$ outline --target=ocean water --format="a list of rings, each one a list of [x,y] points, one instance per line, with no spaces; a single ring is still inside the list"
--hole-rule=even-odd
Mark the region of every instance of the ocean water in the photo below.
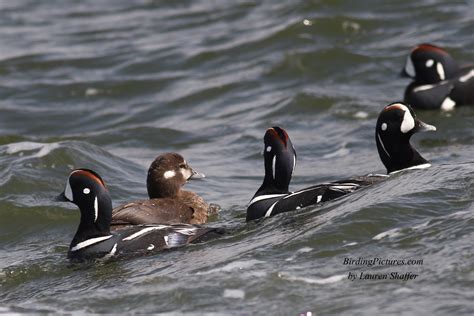
[[[410,47],[427,41],[444,47],[459,61],[474,62],[474,1],[204,1],[1,1],[0,7],[0,313],[134,313],[268,315],[333,314],[473,315],[474,311],[474,224],[474,107],[460,107],[449,113],[417,111],[418,118],[439,128],[436,133],[416,134],[411,142],[434,165],[428,169],[399,173],[382,183],[329,203],[274,217],[258,223],[245,223],[245,207],[263,179],[262,138],[267,128],[278,124],[287,130],[299,155],[291,190],[321,182],[385,171],[377,155],[373,133],[377,116],[384,105],[402,99],[407,80],[398,76]],[[206,174],[206,180],[189,182],[186,187],[223,208],[211,225],[236,227],[234,232],[222,239],[144,258],[93,265],[71,265],[65,256],[80,217],[77,208],[51,200],[62,190],[70,168],[87,167],[96,170],[106,180],[115,204],[146,197],[145,176],[149,164],[158,154],[170,151],[181,152],[193,168]],[[393,272],[402,275],[402,279],[390,279]],[[376,274],[383,279],[363,279]]]

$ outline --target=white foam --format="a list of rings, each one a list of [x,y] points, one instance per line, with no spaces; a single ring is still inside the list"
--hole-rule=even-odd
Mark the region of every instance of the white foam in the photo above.
[[[355,117],[353,118],[364,119],[366,118],[370,115],[366,112],[362,111],[360,111],[356,112],[353,116]]]
[[[196,274],[213,274],[217,272],[231,272],[237,270],[243,270],[248,269],[260,264],[264,264],[264,262],[263,261],[255,260],[250,260],[246,261],[234,261],[227,264],[221,267],[203,272],[199,272]]]
[[[400,229],[399,228],[395,228],[378,234],[371,239],[376,240],[381,240],[382,238],[389,237],[389,238],[394,237],[401,235],[399,232]]]
[[[54,149],[59,148],[59,144],[55,143],[42,143],[25,141],[25,142],[12,143],[7,145],[6,152],[8,154],[13,154],[20,153],[24,151],[40,150],[35,154],[30,157],[40,158],[45,156],[54,150]]]
[[[94,88],[87,88],[85,92],[85,95],[88,96],[94,96],[98,94],[99,92],[99,90]]]
[[[357,245],[359,243],[355,242],[351,242],[346,244],[345,243],[344,247],[348,247]]]
[[[347,278],[347,274],[343,274],[331,276],[326,278],[319,278],[321,279],[304,277],[293,276],[283,273],[279,273],[278,276],[283,279],[290,281],[297,281],[306,283],[311,284],[315,284],[322,285],[334,283],[341,281]]]
[[[223,293],[223,297],[226,298],[244,299],[245,297],[245,293],[243,290],[237,289],[225,289]]]

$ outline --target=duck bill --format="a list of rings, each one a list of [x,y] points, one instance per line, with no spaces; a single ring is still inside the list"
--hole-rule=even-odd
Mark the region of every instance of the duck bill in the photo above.
[[[63,202],[68,202],[70,201],[66,198],[65,193],[66,192],[62,192],[62,193],[55,197],[54,200],[54,201]]]
[[[416,120],[415,131],[416,132],[423,132],[436,131],[437,129],[435,126],[425,123],[420,120]]]
[[[202,179],[206,177],[205,174],[201,173],[198,172],[192,169],[191,170],[191,175],[188,179],[188,180],[195,179]]]

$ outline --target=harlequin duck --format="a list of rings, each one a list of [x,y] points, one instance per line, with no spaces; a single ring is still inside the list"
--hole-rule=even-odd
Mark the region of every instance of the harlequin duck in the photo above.
[[[76,233],[69,247],[68,258],[74,261],[83,261],[93,259],[107,259],[113,257],[126,257],[152,254],[167,249],[183,246],[191,242],[196,242],[203,238],[210,238],[211,233],[217,235],[224,233],[221,229],[201,227],[187,224],[167,225],[139,225],[111,233],[110,228],[112,213],[112,207],[111,198],[103,180],[96,172],[88,169],[76,169],[71,172],[68,178],[64,192],[58,198],[58,200],[71,202],[79,207],[81,214],[80,223]]]
[[[156,223],[165,224],[180,223],[201,224],[205,223],[209,215],[217,212],[218,207],[214,204],[209,205],[198,195],[194,192],[186,191],[181,189],[186,182],[191,179],[204,177],[204,175],[193,170],[187,163],[182,156],[176,153],[165,153],[157,157],[150,165],[147,176],[147,186],[148,194],[150,199],[135,201],[125,204],[113,209],[112,214],[112,222],[113,228],[117,225],[125,225],[152,224]]]
[[[397,102],[387,105],[381,112],[377,120],[375,136],[378,153],[389,174],[406,169],[422,169],[430,166],[429,162],[418,153],[410,144],[410,139],[413,134],[419,132],[432,131],[436,131],[436,127],[425,123],[418,119],[411,107],[407,104],[401,102]]]
[[[407,58],[402,74],[415,80],[405,89],[404,102],[411,104],[414,108],[452,110],[455,106],[464,105],[474,105],[474,65],[460,67],[452,57],[442,48],[429,44],[421,44],[413,49]]]
[[[247,210],[247,215],[246,220],[249,221],[264,217],[272,216],[284,212],[290,211],[331,200],[354,191],[363,186],[372,182],[372,178],[362,179],[352,179],[320,184],[293,192],[289,192],[289,186],[294,169],[296,165],[296,152],[286,131],[282,127],[275,126],[267,130],[264,136],[264,156],[265,176],[262,184],[249,203]]]

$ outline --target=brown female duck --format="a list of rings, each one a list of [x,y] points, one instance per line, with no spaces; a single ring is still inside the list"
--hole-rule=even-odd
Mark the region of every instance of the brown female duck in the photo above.
[[[149,168],[147,176],[147,189],[150,200],[138,200],[120,206],[113,209],[112,214],[112,225],[163,224],[185,223],[194,224],[204,224],[207,220],[208,216],[216,212],[218,207],[206,203],[200,196],[193,192],[182,190],[182,186],[190,179],[203,177],[205,176],[193,170],[187,163],[182,156],[176,153],[165,153],[157,157],[152,163]]]

